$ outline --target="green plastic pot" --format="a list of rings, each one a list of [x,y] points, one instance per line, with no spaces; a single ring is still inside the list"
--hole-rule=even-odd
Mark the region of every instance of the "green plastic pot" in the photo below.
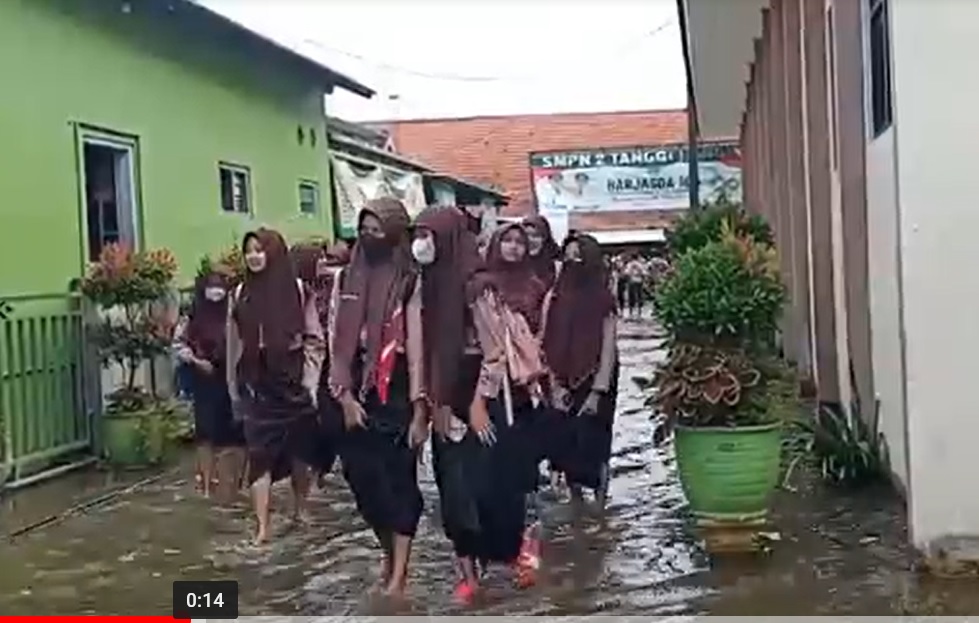
[[[694,516],[699,519],[720,522],[748,522],[763,519],[767,516],[771,497],[777,484],[780,471],[781,429],[779,422],[768,425],[734,428],[708,427],[702,428],[678,427],[675,436],[675,448],[681,484]]]
[[[148,413],[144,415],[144,441],[145,453],[147,461],[152,464],[158,464],[165,460],[167,452],[167,424],[162,414],[155,413]]]
[[[107,461],[112,465],[124,467],[144,466],[148,462],[145,449],[145,436],[142,411],[133,413],[118,413],[104,414],[101,419],[102,423],[102,436],[103,452]]]

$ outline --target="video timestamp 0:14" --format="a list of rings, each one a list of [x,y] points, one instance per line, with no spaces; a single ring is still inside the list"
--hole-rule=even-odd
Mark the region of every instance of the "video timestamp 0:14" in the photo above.
[[[215,580],[213,581],[174,581],[172,592],[173,599],[172,616],[176,619],[238,619],[238,606],[239,588],[237,580]]]

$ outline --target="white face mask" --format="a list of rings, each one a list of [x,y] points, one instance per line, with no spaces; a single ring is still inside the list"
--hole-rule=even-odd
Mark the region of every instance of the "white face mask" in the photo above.
[[[429,236],[424,238],[418,238],[413,241],[411,247],[412,255],[419,264],[424,265],[430,265],[436,260],[436,250],[433,238]]]
[[[214,302],[218,302],[224,299],[226,295],[226,290],[221,287],[209,287],[204,289],[204,297],[209,301]]]

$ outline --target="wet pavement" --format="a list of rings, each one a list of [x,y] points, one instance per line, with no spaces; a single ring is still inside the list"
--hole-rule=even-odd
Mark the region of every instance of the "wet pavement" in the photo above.
[[[888,491],[849,494],[827,492],[800,469],[776,501],[775,523],[781,536],[770,554],[721,560],[708,556],[689,530],[671,450],[651,447],[651,425],[632,377],[648,373],[662,354],[650,322],[625,321],[620,332],[622,367],[608,509],[603,514],[553,501],[543,506],[546,535],[542,581],[533,589],[518,591],[502,576],[489,575],[485,597],[465,613],[561,615],[596,613],[753,615],[870,614],[968,614],[979,611],[979,599],[969,582],[923,581],[911,572],[900,500]],[[464,612],[451,601],[453,574],[451,551],[438,526],[436,489],[426,462],[423,480],[426,509],[415,548],[408,600],[395,605],[366,595],[378,562],[373,537],[356,515],[351,497],[340,477],[331,475],[326,489],[312,494],[313,526],[292,527],[283,515],[274,516],[273,543],[257,549],[248,542],[253,527],[246,505],[221,509],[195,495],[187,464],[149,483],[133,487],[133,476],[113,484],[128,487],[121,496],[0,543],[0,560],[15,573],[0,573],[0,612],[10,615],[127,614],[169,614],[173,579],[238,579],[242,615],[444,614]],[[71,495],[64,490],[75,477],[20,493],[5,504],[0,529],[9,534],[14,523],[27,526],[58,500],[67,508]],[[277,490],[277,509],[285,510],[288,497],[286,488]]]

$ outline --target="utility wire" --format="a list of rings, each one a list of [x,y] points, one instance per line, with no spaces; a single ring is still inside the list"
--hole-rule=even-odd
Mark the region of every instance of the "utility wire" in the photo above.
[[[426,79],[450,82],[465,82],[484,83],[525,81],[542,79],[553,76],[561,71],[574,72],[580,69],[577,63],[564,63],[563,69],[549,70],[545,73],[514,76],[467,75],[451,73],[427,72],[388,63],[367,57],[360,54],[332,47],[311,39],[304,39],[304,43],[328,52],[337,54],[360,61],[373,67]],[[613,58],[618,58],[647,39],[659,34],[676,22],[675,18],[670,18],[653,30],[644,32],[640,37],[632,41],[612,55]]]

